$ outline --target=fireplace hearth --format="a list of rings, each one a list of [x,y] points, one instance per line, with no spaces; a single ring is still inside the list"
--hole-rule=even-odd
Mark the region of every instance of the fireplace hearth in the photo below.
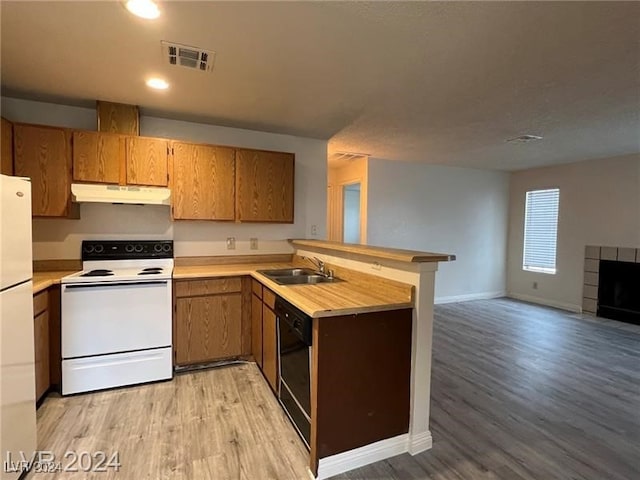
[[[583,297],[583,312],[595,314],[602,317],[640,324],[640,249],[611,247],[599,247],[587,246],[585,250],[585,265]]]
[[[600,263],[597,316],[636,323],[640,323],[640,263],[635,263],[601,260]]]

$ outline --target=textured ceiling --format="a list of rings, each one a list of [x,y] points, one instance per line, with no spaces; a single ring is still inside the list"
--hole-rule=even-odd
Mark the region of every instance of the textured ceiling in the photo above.
[[[3,93],[32,98],[85,102],[100,99],[140,105],[145,113],[280,133],[329,139],[329,151],[364,152],[374,157],[507,170],[640,152],[640,3],[634,2],[256,2],[160,2],[162,16],[154,22],[132,17],[119,2],[1,2],[1,76]],[[212,75],[166,66],[160,53],[161,39],[217,51]],[[166,92],[149,91],[143,81],[153,72],[167,77],[172,87]],[[504,143],[506,139],[527,133],[545,136],[542,141],[525,144]]]

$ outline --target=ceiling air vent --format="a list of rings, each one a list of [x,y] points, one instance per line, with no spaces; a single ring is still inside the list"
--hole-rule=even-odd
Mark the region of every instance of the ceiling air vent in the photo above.
[[[543,138],[544,137],[536,135],[527,134],[512,138],[506,140],[506,142],[511,143],[526,143],[543,139]]]
[[[168,61],[170,65],[178,66],[209,73],[213,71],[213,67],[215,52],[196,47],[178,44],[165,41],[161,41],[162,51],[163,55]]]

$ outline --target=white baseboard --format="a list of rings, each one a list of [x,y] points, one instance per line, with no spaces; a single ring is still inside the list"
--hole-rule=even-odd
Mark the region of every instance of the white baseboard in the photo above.
[[[319,461],[317,480],[326,479],[339,474],[394,456],[407,452],[409,436],[408,434],[404,434],[388,439],[387,439],[362,447],[321,459]]]
[[[521,294],[511,292],[506,295],[510,298],[552,307],[573,312],[580,313],[582,312],[582,307],[579,305],[564,303],[533,296]]]
[[[499,291],[495,292],[484,292],[471,294],[448,296],[440,297],[436,297],[433,304],[441,304],[461,302],[474,300],[489,299],[504,297],[507,293],[504,291]]]
[[[408,451],[412,456],[420,453],[427,450],[431,449],[433,445],[433,441],[431,433],[428,429],[426,432],[421,432],[417,434],[411,435],[408,440]]]

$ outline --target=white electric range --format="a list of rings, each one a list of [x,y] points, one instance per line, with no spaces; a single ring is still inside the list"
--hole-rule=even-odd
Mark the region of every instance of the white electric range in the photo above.
[[[172,379],[172,302],[171,279],[173,267],[173,241],[82,241],[83,271],[61,278],[62,393],[64,395],[161,380]]]

